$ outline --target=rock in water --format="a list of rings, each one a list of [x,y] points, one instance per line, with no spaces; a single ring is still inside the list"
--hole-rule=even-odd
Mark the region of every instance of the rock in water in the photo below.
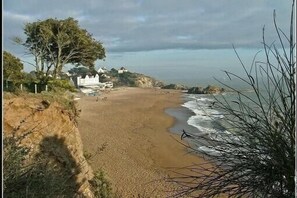
[[[197,86],[199,87],[193,87],[189,89],[187,93],[192,94],[219,94],[225,91],[224,88],[222,88],[215,86],[209,85],[205,88]]]

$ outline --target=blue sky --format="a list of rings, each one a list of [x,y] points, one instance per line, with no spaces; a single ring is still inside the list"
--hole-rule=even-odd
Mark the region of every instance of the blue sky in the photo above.
[[[23,29],[25,23],[50,18],[62,19],[72,17],[78,20],[81,27],[87,29],[96,39],[101,41],[106,49],[106,61],[96,61],[96,67],[105,66],[110,69],[113,67],[118,68],[123,66],[132,71],[148,74],[167,82],[181,82],[187,79],[193,83],[209,80],[214,76],[223,78],[222,70],[228,70],[240,73],[240,66],[232,47],[234,45],[245,62],[249,65],[255,53],[262,48],[262,29],[265,24],[265,34],[268,44],[276,40],[276,34],[273,25],[273,12],[275,8],[277,15],[277,22],[284,32],[288,32],[291,4],[292,0],[218,0],[214,1],[204,0],[92,0],[85,1],[81,0],[3,0],[3,49],[12,53],[23,60],[32,62],[31,56],[25,55],[25,51],[22,47],[12,44],[11,37],[18,36],[24,38]],[[35,69],[25,63],[25,70],[29,71]]]

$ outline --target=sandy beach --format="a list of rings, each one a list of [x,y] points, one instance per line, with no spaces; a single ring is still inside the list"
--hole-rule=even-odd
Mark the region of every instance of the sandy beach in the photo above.
[[[201,162],[203,160],[195,156],[187,153],[185,147],[177,141],[180,137],[169,132],[169,128],[173,126],[174,122],[174,118],[165,113],[165,109],[171,107],[178,107],[181,102],[181,92],[173,90],[147,89],[133,88],[122,88],[102,94],[98,98],[95,96],[83,96],[78,102],[78,108],[82,110],[78,121],[78,125],[81,135],[85,152],[94,154],[103,144],[106,148],[89,161],[94,171],[102,169],[106,174],[107,178],[111,181],[114,190],[118,192],[122,197],[136,197],[139,195],[147,197],[165,197],[170,195],[172,190],[178,188],[175,185],[164,182],[164,178],[170,174],[169,168],[175,167],[178,168]]]

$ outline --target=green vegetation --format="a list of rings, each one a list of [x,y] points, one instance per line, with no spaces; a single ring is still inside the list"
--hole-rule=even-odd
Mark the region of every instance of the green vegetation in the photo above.
[[[71,170],[65,169],[59,166],[57,166],[51,163],[50,158],[45,157],[44,155],[36,156],[32,161],[33,163],[28,162],[28,154],[30,150],[25,147],[20,145],[20,139],[13,137],[5,137],[3,143],[4,150],[3,167],[3,190],[5,197],[57,197],[61,196],[72,197],[75,195],[76,191],[75,181],[69,179],[71,175]]]
[[[51,91],[64,90],[68,90],[72,92],[76,92],[77,91],[75,87],[71,84],[69,80],[64,80],[60,79],[62,80],[50,80],[47,82],[49,90]]]
[[[23,74],[22,72],[23,68],[23,64],[21,63],[20,59],[16,57],[10,53],[6,51],[4,51],[3,54],[3,78],[6,80],[14,81],[18,81],[23,78]]]
[[[138,77],[137,74],[129,72],[126,72],[118,74],[118,81],[116,85],[119,86],[127,86],[134,87],[136,86],[135,81],[137,78]]]
[[[90,73],[96,73],[94,67],[94,63],[96,60],[105,58],[105,50],[101,43],[95,40],[87,30],[80,28],[77,21],[72,18],[68,18],[63,20],[53,19],[48,19],[31,23],[27,23],[24,28],[24,32],[27,38],[23,41],[17,37],[13,38],[15,42],[25,47],[28,52],[34,56],[35,64],[31,64],[36,68],[36,71],[29,74],[22,73],[23,66],[19,59],[7,52],[4,52],[4,62],[3,66],[4,76],[6,83],[4,87],[6,91],[18,92],[21,84],[23,85],[22,89],[32,92],[35,92],[35,84],[37,84],[37,92],[39,93],[45,90],[45,85],[48,85],[48,91],[65,90],[75,91],[75,88],[68,81],[68,77],[62,74],[63,67],[67,64],[73,64],[77,66],[81,65],[85,66],[85,70],[79,68],[75,68],[69,71],[73,73],[85,72],[85,74]]]
[[[3,190],[5,197],[15,198],[20,197],[74,197],[77,193],[77,185],[75,181],[74,173],[72,172],[73,168],[78,169],[80,165],[76,165],[73,163],[69,163],[65,166],[58,163],[55,160],[54,156],[49,155],[49,151],[44,150],[42,153],[35,154],[31,160],[29,156],[30,149],[20,144],[23,137],[19,138],[13,137],[5,137],[3,143],[4,148],[3,167]],[[91,189],[96,198],[111,198],[118,196],[112,192],[111,183],[106,178],[103,171],[97,171],[90,183]],[[41,145],[45,144],[46,142],[50,142],[52,146],[61,147],[60,150],[66,149],[64,142],[54,137],[43,141]]]
[[[84,76],[88,74],[95,75],[97,74],[97,72],[94,67],[89,68],[85,67],[76,67],[72,68],[69,70],[68,71],[70,74],[80,76]]]
[[[27,37],[24,43],[18,36],[14,39],[16,43],[20,44],[26,48],[35,58],[35,67],[39,77],[44,76],[42,75],[48,76],[50,71],[53,70],[53,77],[59,76],[65,64],[71,64],[82,65],[88,67],[94,67],[94,63],[97,59],[101,59],[105,58],[105,50],[100,42],[95,40],[87,30],[80,28],[77,21],[72,18],[68,18],[63,20],[53,19],[52,18],[44,20],[26,24],[24,28],[24,32]]]
[[[23,72],[22,73],[23,65],[19,59],[8,52],[4,51],[3,56],[4,60],[3,61],[3,75],[4,79],[3,83],[4,91],[8,91],[13,92],[16,94],[20,94],[22,84],[22,91],[35,92],[35,85],[37,85],[37,92],[39,93],[46,90],[46,85],[48,85],[48,91],[52,91],[54,92],[61,91],[65,91],[67,90],[72,92],[76,92],[75,86],[71,84],[67,76],[60,79],[56,79],[52,77],[43,75],[38,77],[38,73],[34,72],[27,73]]]
[[[22,71],[23,69],[23,65],[20,59],[16,57],[10,53],[6,51],[4,51],[3,54],[3,62],[2,66],[3,74],[3,87],[5,91],[9,91],[17,93],[18,91],[18,89],[21,83],[25,83],[28,76]]]
[[[20,94],[26,92],[36,93],[35,92],[35,84],[37,87],[37,93],[42,93],[40,92],[46,91],[46,85],[47,87],[47,91],[54,93],[55,92],[64,92],[66,91],[77,92],[77,90],[74,86],[69,80],[57,79],[48,78],[45,83],[43,80],[39,80],[33,77],[28,75],[28,77],[20,80],[19,82],[11,81],[5,81],[4,87],[4,91],[7,91],[12,92],[16,94]],[[21,89],[21,84],[22,86],[22,92]]]
[[[104,173],[101,169],[100,171],[95,172],[95,176],[94,177],[90,182],[91,186],[92,186],[92,190],[95,196],[95,197],[102,198],[111,198],[115,197],[113,194],[111,184],[105,177]]]

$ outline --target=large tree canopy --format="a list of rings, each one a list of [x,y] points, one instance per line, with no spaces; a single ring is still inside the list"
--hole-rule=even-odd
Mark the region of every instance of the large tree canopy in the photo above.
[[[101,59],[105,58],[105,50],[101,42],[95,40],[87,30],[80,28],[77,21],[72,18],[68,18],[63,20],[52,19],[48,19],[31,23],[27,23],[24,28],[24,32],[27,37],[26,41],[23,43],[19,42],[35,57],[36,71],[48,75],[50,70],[53,70],[54,76],[59,75],[65,64],[69,64],[82,65],[88,67],[94,67],[94,63],[97,59]]]
[[[4,51],[3,54],[3,75],[4,79],[8,80],[7,79],[15,81],[21,79],[23,75],[22,71],[23,69],[23,65],[20,60],[20,59],[16,57],[10,53],[6,51]]]

